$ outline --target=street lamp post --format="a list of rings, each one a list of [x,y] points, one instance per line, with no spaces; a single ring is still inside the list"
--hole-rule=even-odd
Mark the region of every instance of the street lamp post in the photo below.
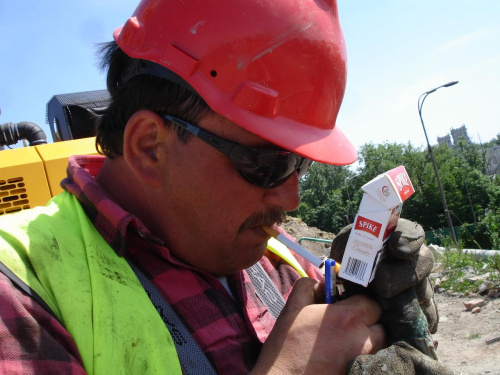
[[[458,243],[455,233],[450,214],[448,208],[444,192],[439,175],[436,163],[434,157],[432,149],[429,142],[426,130],[422,116],[422,107],[425,100],[428,95],[443,87],[447,87],[452,86],[458,83],[458,81],[453,81],[446,84],[440,86],[424,93],[419,97],[418,104],[418,109],[420,118],[424,132],[427,143],[428,149],[429,154],[432,162],[441,197],[443,207],[446,217],[449,229],[453,240],[456,246]]]
[[[474,208],[471,197],[470,192],[468,186],[467,177],[464,176],[464,184],[468,198],[469,204],[471,209],[472,217],[473,215],[474,224],[477,224]],[[460,169],[459,167],[455,167],[455,169]],[[463,167],[462,169],[464,169]]]

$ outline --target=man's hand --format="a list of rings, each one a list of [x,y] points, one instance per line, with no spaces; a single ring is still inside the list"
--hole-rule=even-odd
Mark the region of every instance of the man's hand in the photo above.
[[[438,310],[435,302],[433,289],[428,276],[431,272],[434,264],[434,257],[431,250],[424,243],[425,233],[420,225],[405,219],[399,219],[397,227],[386,245],[386,256],[380,263],[375,278],[369,285],[369,291],[379,299],[389,300],[410,288],[414,288],[417,295],[417,299],[421,308],[427,319],[429,331],[435,334],[438,324]],[[331,258],[341,262],[352,226],[347,226],[341,230],[332,243]],[[359,285],[351,285],[351,289],[355,289],[355,293],[363,292]]]
[[[332,305],[316,304],[324,300],[323,292],[316,281],[306,278],[298,280],[280,316],[277,320],[274,328],[263,347],[257,363],[251,374],[284,374],[309,373],[317,375],[322,374],[343,374],[347,363],[360,354],[367,354],[376,352],[384,347],[385,337],[382,326],[376,323],[380,320],[381,309],[377,302],[365,296],[356,296]]]
[[[381,321],[386,328],[388,348],[374,355],[363,355],[356,358],[348,367],[349,374],[380,373],[380,366],[385,363],[384,367],[390,373],[395,369],[406,369],[403,373],[411,374],[426,369],[425,373],[446,374],[451,372],[438,362],[431,334],[437,331],[438,315],[437,305],[434,301],[434,293],[428,277],[434,264],[433,254],[424,244],[424,231],[420,225],[404,219],[399,219],[397,227],[386,245],[386,256],[381,259],[374,279],[367,288],[348,282],[344,284],[349,295],[361,293],[374,296],[381,305],[383,311]],[[341,262],[351,227],[346,227],[337,236],[332,244],[331,257]],[[416,371],[406,371],[412,368]]]

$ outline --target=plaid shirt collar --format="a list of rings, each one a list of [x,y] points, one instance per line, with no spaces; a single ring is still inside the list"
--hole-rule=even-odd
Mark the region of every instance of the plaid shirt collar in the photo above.
[[[99,232],[115,251],[122,257],[126,254],[127,246],[126,239],[128,230],[137,233],[142,237],[157,245],[163,246],[163,241],[152,234],[140,219],[122,208],[95,179],[105,160],[105,156],[97,155],[81,155],[77,156],[71,156],[68,161],[67,176],[61,183],[62,188],[76,197]]]

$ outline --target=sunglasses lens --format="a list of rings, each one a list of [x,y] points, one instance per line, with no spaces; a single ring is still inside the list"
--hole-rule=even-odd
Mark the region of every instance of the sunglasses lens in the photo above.
[[[312,161],[291,152],[283,150],[276,150],[253,148],[240,145],[210,133],[190,123],[167,114],[163,118],[172,122],[202,140],[228,157],[233,165],[243,178],[254,185],[264,188],[273,188],[283,184],[296,170],[299,178],[305,174],[312,162]]]
[[[285,182],[296,170],[300,177],[304,175],[312,161],[287,151],[282,151],[255,149],[244,147],[236,147],[232,150],[230,158],[233,164],[243,178],[249,182],[260,187],[267,188],[273,188],[278,186]]]
[[[297,170],[298,174],[299,179],[300,178],[305,175],[305,174],[311,165],[312,165],[313,161],[309,159],[303,158],[301,162],[301,164]]]

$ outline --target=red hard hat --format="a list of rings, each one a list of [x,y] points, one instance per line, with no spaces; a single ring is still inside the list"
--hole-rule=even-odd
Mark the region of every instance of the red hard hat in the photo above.
[[[284,148],[316,161],[333,164],[349,164],[356,160],[357,152],[335,123],[345,90],[347,66],[344,40],[338,17],[336,0],[303,0],[299,1],[281,0],[142,0],[131,18],[114,33],[115,40],[123,51],[132,57],[153,61],[174,72],[190,84],[215,112],[251,132]]]

